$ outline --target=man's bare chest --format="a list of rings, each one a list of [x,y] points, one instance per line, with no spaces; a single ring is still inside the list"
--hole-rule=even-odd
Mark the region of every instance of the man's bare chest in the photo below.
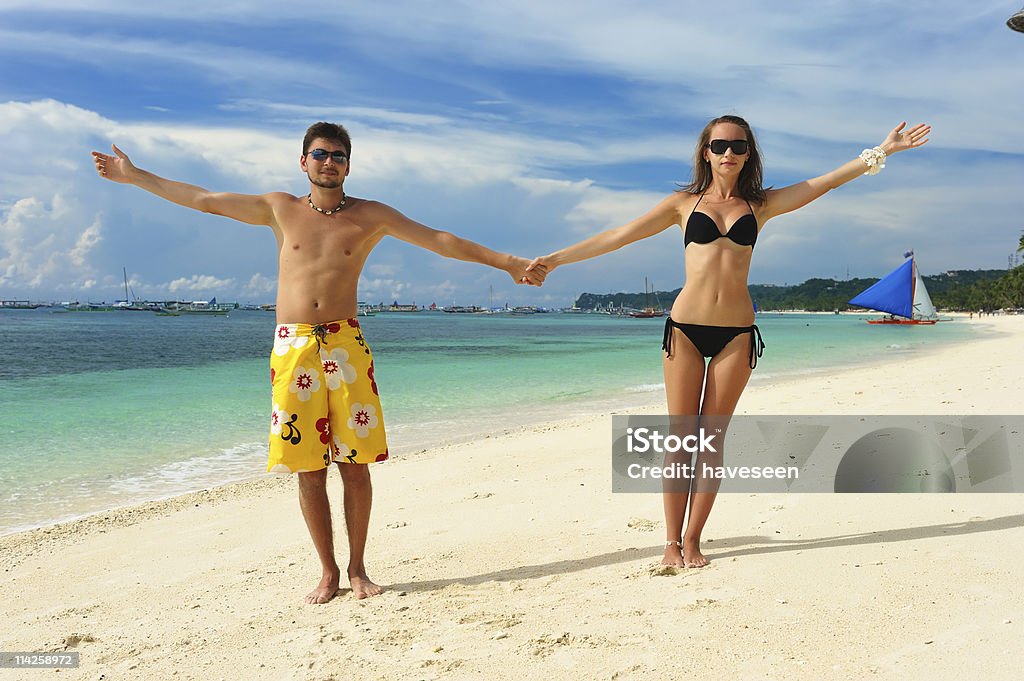
[[[319,216],[293,221],[284,225],[281,231],[281,257],[288,255],[298,257],[317,257],[321,254],[328,253],[334,255],[357,256],[364,255],[371,246],[375,231],[358,222],[337,214],[329,217]]]

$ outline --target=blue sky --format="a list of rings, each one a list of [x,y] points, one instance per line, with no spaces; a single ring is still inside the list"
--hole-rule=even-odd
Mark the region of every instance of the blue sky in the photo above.
[[[932,142],[922,149],[892,157],[882,175],[858,179],[799,212],[768,222],[755,251],[750,283],[796,283],[812,277],[880,276],[900,263],[904,249],[914,248],[923,272],[1005,267],[1024,226],[1021,216],[1024,37],[1004,25],[1019,3],[936,1],[919,10],[896,2],[685,3],[553,2],[337,3],[292,10],[277,2],[136,2],[49,0],[0,1],[0,298],[112,300],[120,295],[123,266],[137,296],[273,301],[277,257],[271,231],[189,211],[130,187],[104,182],[95,175],[87,152],[117,143],[141,168],[220,191],[305,193],[309,184],[298,166],[302,133],[316,119],[345,123],[354,137],[349,194],[381,200],[419,221],[524,257],[543,254],[641,214],[689,177],[695,137],[709,118],[726,112],[742,115],[753,124],[764,154],[767,184],[781,186],[826,172],[873,146],[900,120],[933,124]],[[646,275],[663,291],[684,283],[682,234],[672,229],[608,256],[557,270],[543,289],[515,287],[502,272],[442,258],[389,239],[371,255],[361,281],[361,300],[485,304],[491,286],[497,302],[567,306],[579,292],[640,291]]]

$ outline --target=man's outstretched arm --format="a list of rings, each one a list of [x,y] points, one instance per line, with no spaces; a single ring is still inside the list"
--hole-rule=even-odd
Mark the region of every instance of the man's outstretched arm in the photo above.
[[[112,144],[113,155],[92,151],[94,163],[100,176],[115,182],[134,185],[174,203],[203,212],[225,216],[248,224],[274,226],[274,213],[266,195],[249,195],[209,191],[201,187],[166,179],[136,167],[124,152]]]
[[[386,234],[446,257],[488,265],[507,272],[516,283],[526,283],[540,287],[546,276],[546,267],[538,267],[528,272],[527,267],[531,264],[528,259],[496,252],[472,241],[461,238],[448,232],[433,229],[409,219],[398,211],[378,202],[373,208],[378,211],[377,220]]]

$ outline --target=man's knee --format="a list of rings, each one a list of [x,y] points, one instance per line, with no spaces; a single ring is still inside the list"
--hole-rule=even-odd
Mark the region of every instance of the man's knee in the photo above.
[[[367,464],[339,463],[338,465],[345,487],[352,485],[359,486],[369,486],[371,482],[369,467]]]
[[[328,467],[320,470],[307,472],[301,472],[297,474],[298,478],[300,491],[308,491],[326,488],[326,482]]]

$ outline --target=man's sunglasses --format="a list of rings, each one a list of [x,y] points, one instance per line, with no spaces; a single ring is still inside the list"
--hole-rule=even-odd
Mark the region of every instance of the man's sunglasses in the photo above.
[[[337,164],[342,164],[347,163],[348,157],[344,151],[335,151],[331,152],[318,148],[308,152],[308,156],[319,162],[323,162],[329,157]]]
[[[735,140],[714,139],[709,142],[707,146],[713,154],[720,155],[725,154],[727,149],[731,148],[736,155],[745,155],[748,151],[748,141],[743,139]]]

